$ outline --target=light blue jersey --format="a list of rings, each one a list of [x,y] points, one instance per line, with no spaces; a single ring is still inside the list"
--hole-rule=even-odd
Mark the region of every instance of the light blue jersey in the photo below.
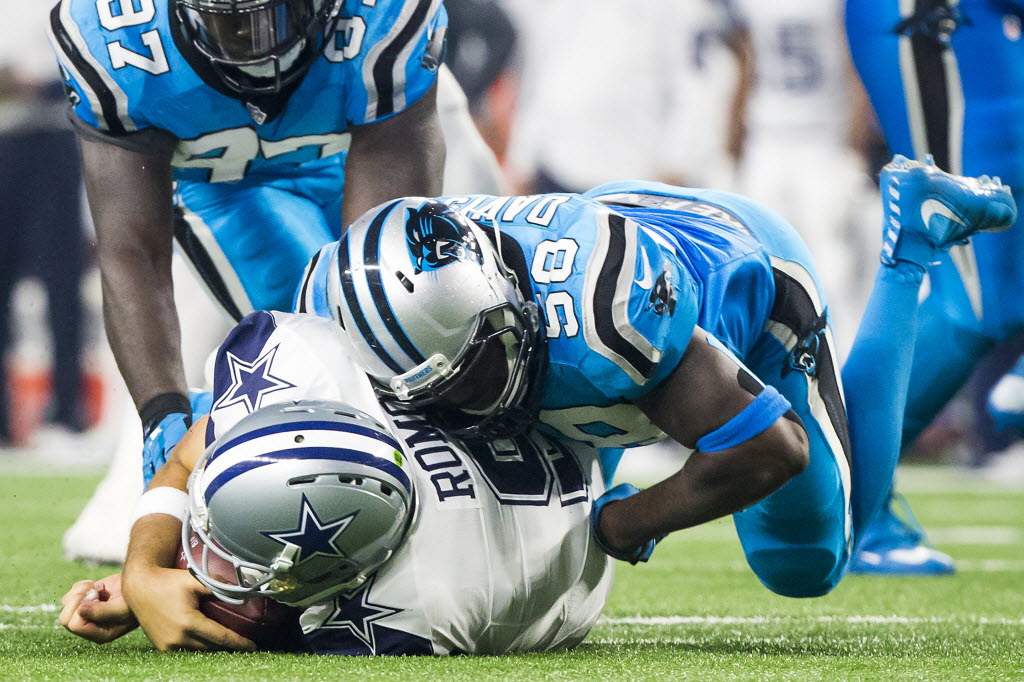
[[[790,226],[752,202],[729,193],[671,187],[655,183],[619,183],[600,187],[584,195],[563,194],[517,197],[474,196],[441,198],[500,240],[502,258],[529,287],[545,318],[547,364],[540,420],[564,436],[601,447],[625,447],[652,442],[665,437],[631,401],[658,386],[677,366],[697,325],[710,333],[741,362],[750,354],[766,329],[776,296],[772,255],[783,253],[806,269],[811,259]],[[297,309],[329,317],[326,300],[328,270],[336,245],[328,245],[316,258],[298,294]]]
[[[304,265],[321,246],[340,237],[344,167],[353,126],[377,122],[404,111],[434,85],[443,51],[447,17],[440,0],[346,0],[342,5],[333,39],[302,78],[279,94],[244,98],[227,88],[183,36],[172,0],[62,0],[51,13],[51,37],[63,71],[76,125],[81,135],[134,150],[173,152],[175,241],[223,309],[236,320],[252,310],[287,310]]]
[[[826,593],[843,574],[850,540],[850,439],[824,298],[807,251],[791,226],[765,208],[734,194],[640,182],[623,182],[600,187],[583,194],[550,194],[519,197],[469,196],[440,199],[484,228],[497,244],[501,258],[543,312],[547,359],[539,421],[563,438],[601,446],[605,478],[610,481],[617,459],[614,450],[665,438],[633,401],[664,381],[676,368],[698,326],[741,369],[784,394],[803,425],[810,441],[810,463],[805,471],[764,500],[734,516],[750,565],[765,584],[782,595],[809,596]],[[332,318],[326,292],[339,284],[339,261],[334,243],[323,248],[311,262],[296,297],[295,310]]]
[[[65,76],[75,115],[81,122],[115,139],[135,131],[154,128],[169,132],[177,139],[172,163],[176,180],[226,182],[252,178],[278,178],[292,174],[303,164],[322,162],[342,165],[350,140],[349,127],[389,118],[419,99],[434,84],[447,18],[440,0],[347,0],[342,7],[335,37],[288,97],[254,97],[248,101],[226,89],[183,36],[171,0],[62,0],[51,14],[52,39]]]

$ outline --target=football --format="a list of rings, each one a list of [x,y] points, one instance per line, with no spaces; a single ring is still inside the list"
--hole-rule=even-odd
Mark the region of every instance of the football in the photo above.
[[[221,624],[255,643],[260,651],[298,651],[306,649],[298,620],[301,610],[284,605],[264,596],[252,596],[240,605],[230,604],[211,595],[201,599],[200,610],[205,616]],[[211,553],[209,559],[209,570],[211,575],[224,582],[237,583],[233,567],[226,561]],[[188,570],[187,562],[183,548],[179,549],[177,568]],[[193,537],[192,550],[196,559],[200,558],[201,548]]]

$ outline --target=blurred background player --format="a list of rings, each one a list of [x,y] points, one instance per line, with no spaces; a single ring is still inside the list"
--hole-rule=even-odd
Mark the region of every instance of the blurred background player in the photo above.
[[[1021,4],[1010,0],[923,0],[913,3],[892,0],[847,2],[847,29],[851,52],[892,151],[920,159],[930,153],[939,167],[953,173],[972,175],[987,174],[1001,177],[1019,198],[1024,187],[1024,48]],[[1018,229],[1001,234],[979,235],[967,245],[955,247],[929,269],[928,297],[923,302],[903,433],[903,447],[907,449],[997,345],[1024,332],[1024,298],[1019,293],[1024,282],[1024,234]],[[924,534],[904,504],[894,497],[893,503],[862,539],[855,570],[869,573],[940,574],[953,572],[952,559],[930,547]],[[979,380],[975,403],[981,405],[994,379],[1011,367],[1017,356],[1005,354],[982,371],[990,378]],[[976,410],[976,429],[991,434],[991,423],[984,409]]]
[[[67,121],[59,72],[53,64],[45,37],[46,11],[29,3],[11,7],[10,23],[19,29],[6,33],[0,43],[0,227],[4,247],[0,252],[0,371],[13,341],[14,331],[25,324],[14,317],[12,304],[15,287],[24,277],[40,280],[46,293],[46,319],[52,359],[50,377],[50,403],[45,412],[46,427],[33,438],[19,428],[21,442],[15,443],[14,416],[8,390],[15,383],[17,367],[0,373],[0,448],[34,442],[45,450],[62,443],[66,449],[87,425],[82,376],[83,317],[81,287],[86,255],[81,203],[81,172],[73,133]],[[28,396],[14,395],[16,405],[23,416]]]
[[[753,52],[754,73],[747,101],[742,152],[737,184],[738,190],[778,212],[798,230],[814,257],[832,308],[839,355],[845,357],[853,341],[859,316],[870,290],[878,202],[867,172],[867,157],[873,131],[870,108],[845,46],[842,0],[782,0],[778,1],[732,0],[750,38]]]
[[[682,2],[662,0],[626,5],[608,0],[571,0],[557,3],[533,0],[506,4],[520,32],[518,103],[506,163],[518,193],[569,191],[580,192],[606,181],[639,178],[705,186],[726,186],[731,180],[731,157],[741,106],[734,95],[750,64],[726,3],[713,0]]]

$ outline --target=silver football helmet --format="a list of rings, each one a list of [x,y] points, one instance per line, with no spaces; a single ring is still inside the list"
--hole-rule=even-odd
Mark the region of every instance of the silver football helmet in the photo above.
[[[257,593],[291,606],[304,607],[322,601],[336,593],[356,587],[391,557],[403,542],[412,523],[417,502],[407,463],[395,438],[377,420],[343,403],[327,401],[302,401],[269,405],[243,418],[206,450],[189,479],[189,506],[181,537],[189,570],[220,599],[236,604]],[[226,561],[234,575],[222,575]]]
[[[245,95],[275,93],[304,74],[333,37],[343,0],[175,0],[177,15],[185,37],[209,63],[220,80],[232,90]]]
[[[460,437],[509,437],[526,429],[535,418],[543,353],[537,304],[524,298],[511,272],[482,228],[440,201],[415,197],[384,204],[363,215],[344,233],[328,276],[327,297],[332,316],[347,333],[356,360],[383,396],[426,410],[447,432]]]

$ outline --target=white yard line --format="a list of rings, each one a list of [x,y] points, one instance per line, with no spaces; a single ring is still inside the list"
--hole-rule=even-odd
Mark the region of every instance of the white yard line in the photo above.
[[[21,606],[23,605],[16,605],[0,604],[0,613],[32,613],[55,612],[59,611],[59,606],[50,602],[45,604]]]
[[[889,625],[934,624],[966,624],[1024,626],[1024,619],[987,618],[974,616],[958,617],[916,617],[865,615],[855,616],[763,616],[747,617],[715,616],[683,616],[649,617],[641,616],[618,618],[602,618],[597,625],[622,626],[628,625],[651,626],[700,625],[757,625],[780,624],[866,624]]]
[[[1014,526],[959,525],[961,526],[934,526],[927,529],[928,538],[931,542],[939,545],[943,544],[978,545],[1019,545],[1024,543],[1024,529]]]

